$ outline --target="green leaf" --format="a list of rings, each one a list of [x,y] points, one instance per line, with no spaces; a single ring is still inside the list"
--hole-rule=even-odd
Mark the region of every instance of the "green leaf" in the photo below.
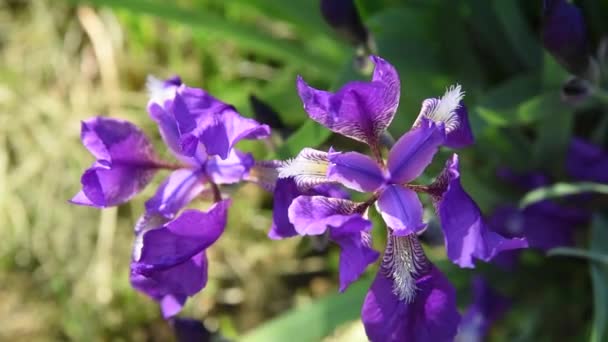
[[[587,259],[587,260],[602,263],[608,265],[608,254],[603,254],[582,249],[578,248],[568,247],[558,247],[552,249],[547,252],[547,256],[566,256]]]
[[[307,342],[319,341],[334,331],[336,327],[344,323],[358,318],[364,297],[371,283],[371,279],[362,279],[351,285],[346,292],[334,294],[301,308],[292,310],[244,335],[239,341],[244,342],[263,342],[274,341]]]
[[[303,68],[317,71],[322,74],[327,73],[331,74],[339,65],[340,61],[325,58],[317,52],[310,51],[292,42],[276,38],[261,32],[255,27],[229,21],[218,15],[200,10],[180,7],[171,2],[148,0],[70,0],[76,3],[86,3],[126,10],[139,14],[150,15],[185,25],[208,34],[214,34],[233,41],[243,47],[254,50],[261,54],[272,57],[284,59]]]
[[[592,281],[594,298],[594,318],[591,335],[591,342],[604,342],[608,340],[608,264],[602,263],[592,262],[590,266],[591,277]],[[590,248],[591,252],[608,256],[608,217],[599,214],[594,217],[591,228],[591,239]]]
[[[538,67],[541,60],[541,50],[524,17],[518,1],[493,0],[492,2],[494,10],[503,29],[506,34],[508,42],[516,54],[519,59],[528,68]]]
[[[608,195],[608,185],[589,182],[583,182],[579,183],[557,183],[549,186],[538,188],[527,193],[520,202],[519,206],[523,208],[540,201],[572,195],[574,195],[589,192],[593,192]]]

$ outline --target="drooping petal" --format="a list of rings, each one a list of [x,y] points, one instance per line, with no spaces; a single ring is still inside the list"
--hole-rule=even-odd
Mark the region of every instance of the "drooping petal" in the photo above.
[[[379,137],[391,123],[399,103],[400,89],[400,83],[398,75],[394,67],[380,57],[372,56],[372,60],[376,65],[371,82],[352,81],[348,83],[335,93],[319,90],[311,87],[299,76],[297,80],[298,92],[303,103],[304,108],[312,119],[327,127],[334,132],[368,144],[377,144]]]
[[[344,153],[333,153],[329,155],[330,164],[327,170],[327,178],[354,190],[362,192],[372,192],[378,189],[384,182],[384,175],[377,162],[365,155],[355,152],[348,152]]]
[[[545,48],[570,72],[577,75],[585,73],[589,64],[588,41],[587,32],[584,18],[580,10],[573,4],[565,0],[545,0],[543,8],[543,43]]]
[[[161,165],[150,142],[141,130],[134,125],[126,121],[101,117],[96,117],[82,122],[81,129],[81,138],[84,145],[98,160],[81,176],[82,192],[77,194],[71,202],[75,204],[88,205],[98,207],[105,207],[117,205],[126,202],[142,190],[150,182],[156,171]]]
[[[324,233],[330,227],[338,227],[354,217],[358,217],[361,215],[355,212],[360,203],[354,202],[344,199],[330,198],[322,196],[299,196],[292,201],[288,211],[289,219],[298,234],[303,235],[319,235]]]
[[[474,139],[468,118],[468,111],[462,100],[464,95],[459,84],[448,88],[445,94],[440,98],[430,98],[423,101],[421,109],[417,119],[412,127],[418,127],[421,123],[421,119],[424,117],[437,123],[442,122],[445,127],[446,137],[444,145],[453,148],[461,148],[472,144]]]
[[[391,181],[395,183],[404,183],[409,182],[417,178],[431,162],[440,145],[444,144],[445,138],[445,131],[442,123],[436,123],[423,117],[420,122],[420,125],[406,133],[398,140],[389,153],[387,164]]]
[[[476,276],[473,281],[473,302],[468,308],[461,321],[458,334],[455,340],[457,342],[482,342],[486,340],[486,337],[493,323],[501,318],[510,305],[509,301],[490,287],[488,283],[480,276]]]
[[[442,273],[433,266],[429,272],[416,280],[416,294],[412,302],[408,302],[400,298],[393,292],[393,280],[388,277],[380,270],[365,298],[361,313],[362,319],[368,338],[373,342],[431,341],[444,342],[452,341],[456,333],[460,319],[455,300],[455,290]]]
[[[268,235],[270,239],[282,239],[298,235],[289,219],[288,213],[288,209],[294,199],[302,194],[293,178],[279,178],[276,183],[273,199],[273,216],[272,225]]]
[[[604,183],[608,183],[608,152],[601,149],[602,148],[579,138],[574,138],[570,144],[566,164],[566,168],[570,176],[578,180]]]
[[[305,148],[294,158],[284,162],[282,166],[278,168],[278,178],[293,178],[298,187],[304,191],[315,185],[332,182],[327,178],[327,174],[329,166],[329,157],[328,153],[310,148]],[[329,153],[333,153],[331,149]]]
[[[202,89],[181,86],[177,91],[173,103],[174,116],[180,133],[181,147],[186,155],[194,155],[199,142],[203,145],[209,155],[218,155],[224,159],[228,157],[229,152],[237,142],[243,139],[260,139],[270,136],[270,130],[267,125],[263,125],[252,119],[243,117],[231,106],[216,99]]]
[[[423,215],[423,207],[417,195],[414,191],[399,185],[388,185],[382,192],[376,204],[376,206],[388,227],[390,227],[396,235],[403,236],[418,232],[426,226],[422,221]]]
[[[371,248],[371,236],[369,232],[372,227],[371,222],[355,212],[360,204],[344,199],[330,198],[322,196],[299,196],[294,200],[289,208],[289,218],[298,234],[303,235],[321,235],[328,231],[330,239],[338,244],[341,250],[340,257],[340,291],[344,291],[348,285],[360,277],[368,265],[372,263],[378,258],[379,254]]]
[[[458,157],[455,153],[452,158],[447,161],[445,169],[432,186],[435,193],[433,198],[444,232],[446,248],[448,258],[461,267],[474,268],[473,257],[487,262],[502,251],[524,248],[528,247],[528,242],[523,238],[516,238],[508,239],[490,230],[483,220],[480,209],[470,196],[465,192],[460,183],[460,176],[458,168]]]
[[[376,261],[380,254],[372,248],[370,231],[372,227],[371,222],[361,217],[354,217],[337,227],[330,227],[330,239],[335,242],[340,246],[339,274],[340,292],[345,291],[350,284],[358,279],[364,272],[368,266]]]
[[[182,79],[178,76],[174,76],[169,78],[165,80],[161,80],[151,75],[148,75],[146,81],[146,86],[148,93],[149,97],[149,101],[148,106],[150,107],[151,104],[157,104],[162,107],[164,106],[166,101],[170,101],[173,99],[178,88],[182,83]]]
[[[132,269],[130,276],[130,280],[133,287],[159,302],[164,319],[167,319],[179,313],[187,298],[199,292],[207,284],[207,274],[208,266],[206,257],[203,251],[184,262],[168,269],[151,272],[145,275]]]
[[[227,210],[230,204],[228,199],[215,204],[206,212],[194,210],[187,210],[175,219],[166,224],[162,228],[154,229],[144,233],[142,250],[140,258],[132,265],[132,269],[142,274],[147,275],[157,271],[167,270],[187,261],[207,248],[217,240],[224,230],[227,218]]]
[[[244,153],[233,148],[229,153],[227,158],[222,159],[218,156],[214,156],[210,157],[205,166],[207,175],[217,184],[231,184],[236,183],[244,179],[252,166],[253,166],[255,162],[252,155],[249,153]]]
[[[173,171],[159,187],[154,196],[145,202],[146,211],[152,213],[157,213],[168,218],[173,218],[180,210],[186,206],[205,189],[206,179],[203,170],[178,169],[180,170]]]

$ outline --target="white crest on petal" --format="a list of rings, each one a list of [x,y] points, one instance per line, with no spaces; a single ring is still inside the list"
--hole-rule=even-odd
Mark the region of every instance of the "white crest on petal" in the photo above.
[[[170,99],[174,97],[178,86],[171,84],[167,84],[164,80],[159,79],[152,75],[148,75],[146,81],[146,87],[150,98],[150,102],[156,103],[162,106],[166,100]]]
[[[414,300],[417,289],[416,280],[429,269],[430,264],[415,234],[411,234],[407,236],[395,236],[389,230],[389,235],[385,252],[383,258],[381,267],[386,276],[393,280],[393,293],[401,300],[410,303]]]
[[[151,230],[162,227],[166,223],[170,220],[161,215],[154,213],[150,213],[146,212],[139,218],[134,227],[135,239],[133,244],[132,257],[134,261],[138,261],[141,257],[141,253],[143,246],[143,237],[145,233]]]
[[[443,96],[439,99],[428,99],[424,101],[419,116],[414,124],[414,128],[419,124],[421,117],[425,117],[436,122],[443,122],[447,133],[454,131],[460,126],[460,122],[456,112],[460,106],[460,101],[465,97],[461,85],[457,84],[448,88]]]
[[[328,153],[310,148],[305,148],[295,158],[285,161],[278,169],[278,178],[288,178],[293,177],[296,183],[299,188],[309,188],[315,185],[330,182],[327,178],[327,171],[329,164]]]

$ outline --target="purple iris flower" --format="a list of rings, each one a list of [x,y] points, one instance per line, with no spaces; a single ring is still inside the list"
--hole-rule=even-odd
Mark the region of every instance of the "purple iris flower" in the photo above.
[[[566,162],[566,169],[570,176],[577,180],[604,183],[608,183],[608,151],[603,150],[602,148],[579,138],[574,138],[570,144]]]
[[[82,142],[98,160],[82,177],[83,189],[72,199],[72,203],[102,207],[117,205],[127,201],[145,187],[159,168],[173,170],[145,205],[145,212],[135,226],[135,242],[131,267],[131,282],[134,287],[159,302],[165,318],[172,317],[180,311],[187,298],[199,292],[207,283],[207,270],[206,249],[216,241],[224,230],[230,201],[223,199],[219,185],[236,183],[248,179],[250,170],[255,162],[251,154],[242,152],[233,147],[242,139],[259,139],[269,136],[269,128],[252,119],[241,117],[233,107],[216,99],[203,90],[188,87],[177,77],[163,81],[150,78],[148,86],[151,97],[148,106],[150,117],[157,122],[162,138],[178,162],[174,164],[160,161],[146,136],[135,125],[119,120],[99,117],[82,122]],[[205,212],[194,210],[179,212],[204,191],[212,193],[215,204]]]
[[[509,308],[510,304],[509,300],[492,289],[486,281],[480,275],[473,279],[472,289],[473,297],[473,302],[468,308],[463,317],[460,325],[458,334],[455,341],[460,342],[480,342],[485,341],[488,334],[493,323],[501,318]]]
[[[299,94],[310,117],[335,132],[365,143],[370,147],[374,158],[357,152],[338,152],[332,149],[326,152],[306,148],[295,158],[284,163],[278,170],[278,179],[291,179],[301,191],[323,184],[339,184],[358,192],[369,193],[370,197],[365,202],[355,202],[345,199],[303,194],[292,200],[288,210],[289,219],[298,235],[319,235],[327,232],[341,246],[340,290],[356,279],[378,255],[372,251],[369,235],[371,223],[366,216],[373,203],[388,227],[388,240],[381,266],[363,305],[362,318],[369,338],[373,341],[448,341],[454,338],[460,318],[455,305],[455,291],[448,281],[427,259],[417,237],[426,226],[423,220],[423,207],[416,192],[423,192],[430,195],[442,224],[448,257],[462,267],[474,267],[474,258],[488,261],[502,251],[527,247],[525,239],[509,239],[489,230],[483,220],[479,208],[461,186],[457,154],[448,161],[444,170],[431,185],[412,184],[429,164],[440,146],[461,147],[471,144],[473,139],[460,86],[450,87],[442,98],[424,100],[420,113],[411,130],[403,135],[390,150],[385,164],[379,140],[392,120],[399,102],[400,84],[395,68],[379,57],[372,56],[372,60],[376,65],[371,82],[350,82],[335,93],[314,89],[298,78]],[[340,241],[340,235],[348,236],[348,241]],[[342,263],[343,257],[350,260]]]
[[[565,0],[545,0],[543,8],[543,43],[546,49],[571,73],[577,75],[582,75],[586,73],[589,67],[590,59],[587,31],[584,18],[580,10],[573,4]]]

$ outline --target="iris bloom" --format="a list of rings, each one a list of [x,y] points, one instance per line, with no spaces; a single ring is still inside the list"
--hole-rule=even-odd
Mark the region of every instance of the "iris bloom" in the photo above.
[[[223,200],[219,185],[236,183],[247,178],[254,163],[253,157],[234,148],[235,144],[242,139],[259,139],[269,136],[269,128],[251,119],[240,116],[233,107],[216,99],[203,90],[187,87],[177,77],[164,81],[149,79],[150,98],[148,105],[149,116],[157,123],[164,142],[176,159],[176,164],[159,160],[147,137],[134,125],[121,120],[99,117],[84,121],[82,125],[82,142],[98,160],[81,176],[82,190],[70,201],[76,204],[104,207],[117,205],[126,202],[143,189],[159,169],[168,169],[172,171],[145,205],[145,212],[135,226],[136,237],[131,268],[131,281],[133,286],[159,302],[164,316],[171,317],[179,312],[187,297],[195,294],[205,286],[207,278],[207,265],[205,250],[218,239],[225,227],[229,200]],[[211,192],[215,203],[208,211],[187,210],[180,214],[181,210],[197,197]]]
[[[458,157],[455,153],[447,162],[444,170],[430,186],[413,183],[431,162],[440,145],[463,147],[473,142],[460,86],[450,87],[443,97],[424,101],[420,113],[411,130],[403,135],[392,147],[385,163],[379,141],[393,118],[399,104],[400,82],[395,68],[380,57],[371,57],[375,67],[371,82],[350,82],[334,93],[313,88],[298,77],[298,92],[310,117],[334,132],[364,143],[370,147],[373,158],[357,152],[339,152],[332,149],[326,152],[306,148],[295,158],[284,163],[279,169],[279,178],[291,178],[302,191],[323,184],[340,184],[352,190],[370,194],[364,203],[318,195],[302,195],[292,201],[288,210],[288,217],[298,235],[314,235],[327,234],[341,247],[340,266],[340,289],[344,290],[351,282],[357,279],[375,258],[370,241],[371,222],[366,218],[367,211],[373,203],[387,225],[388,240],[380,269],[365,299],[362,311],[362,318],[368,337],[373,341],[446,341],[454,338],[460,318],[455,305],[455,290],[448,281],[426,257],[417,237],[426,226],[423,220],[423,208],[417,193],[422,192],[430,195],[442,224],[448,257],[462,267],[474,267],[474,259],[489,260],[502,251],[526,247],[525,239],[507,239],[489,230],[483,220],[479,208],[461,186]]]
[[[485,341],[488,334],[493,323],[501,318],[508,309],[510,305],[509,300],[498,293],[493,289],[489,285],[482,277],[478,276],[473,279],[472,289],[473,297],[473,302],[468,308],[463,317],[460,326],[458,334],[455,340],[457,342],[480,342]]]

